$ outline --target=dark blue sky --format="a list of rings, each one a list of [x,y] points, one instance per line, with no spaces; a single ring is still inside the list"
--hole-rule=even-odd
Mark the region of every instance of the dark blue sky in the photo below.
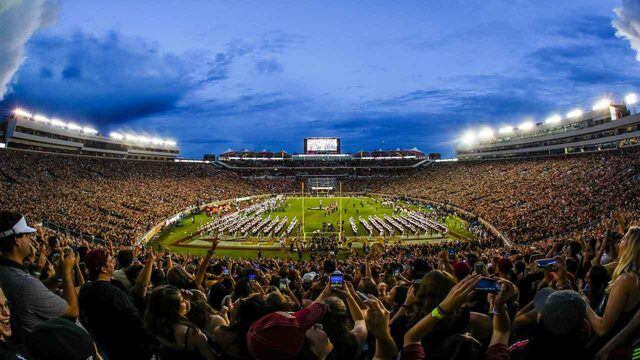
[[[638,47],[637,21],[640,17],[640,0],[515,0],[345,1],[236,1],[230,2],[159,0],[116,1],[88,0],[78,1],[0,0],[0,56],[0,95],[6,79],[6,92],[0,106],[5,111],[17,105],[84,124],[92,124],[105,133],[115,130],[139,132],[177,139],[185,157],[199,157],[205,153],[219,153],[229,148],[241,148],[301,151],[304,136],[340,136],[345,151],[402,147],[453,155],[457,138],[468,129],[521,123],[525,118],[541,119],[554,112],[564,113],[576,107],[587,108],[604,95],[619,99],[629,92],[639,91],[640,69],[633,46]]]

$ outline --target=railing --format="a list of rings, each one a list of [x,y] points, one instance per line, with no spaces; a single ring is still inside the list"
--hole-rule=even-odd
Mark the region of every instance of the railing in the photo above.
[[[66,234],[67,236],[71,236],[92,242],[96,242],[102,244],[108,243],[104,239],[96,237],[95,236],[72,229],[66,227],[51,221],[43,220],[42,222],[42,226],[53,231]]]

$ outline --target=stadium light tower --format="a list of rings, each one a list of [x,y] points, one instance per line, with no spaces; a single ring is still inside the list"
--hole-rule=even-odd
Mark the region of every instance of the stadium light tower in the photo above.
[[[481,140],[488,140],[494,137],[494,131],[489,127],[485,127],[479,131],[478,136]]]
[[[545,120],[545,124],[547,124],[551,125],[560,123],[562,119],[561,116],[556,114],[551,116],[546,119]]]
[[[603,99],[594,104],[592,110],[599,110],[606,109],[610,106],[611,102],[611,100],[609,99]]]
[[[472,131],[468,131],[462,136],[462,140],[463,144],[470,147],[471,146],[475,143],[476,139],[476,134]]]
[[[519,125],[518,129],[522,131],[529,131],[533,129],[535,125],[532,121],[526,121]]]
[[[20,108],[17,108],[13,110],[14,115],[27,118],[31,118],[32,116],[32,114]]]
[[[40,114],[35,114],[37,115],[33,116],[33,119],[37,122],[49,123],[51,121],[48,118]]]
[[[579,117],[583,115],[583,111],[579,109],[575,109],[567,113],[566,117],[569,118],[575,118]]]
[[[504,135],[513,133],[514,130],[512,126],[504,126],[498,130],[499,133]]]
[[[629,105],[633,105],[633,112],[635,115],[636,111],[636,103],[638,102],[638,98],[636,94],[634,93],[629,93],[631,94],[627,94],[624,99],[626,104]]]
[[[125,136],[121,134],[116,132],[111,132],[110,135],[111,138],[118,140],[122,140],[124,137]]]
[[[65,127],[68,125],[63,121],[59,119],[53,118],[51,120],[51,125],[61,127]]]

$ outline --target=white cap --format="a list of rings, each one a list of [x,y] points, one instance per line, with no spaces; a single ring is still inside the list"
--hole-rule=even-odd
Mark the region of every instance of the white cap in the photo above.
[[[13,228],[8,230],[1,233],[0,234],[0,238],[9,237],[7,236],[33,233],[37,231],[36,229],[28,226],[27,225],[25,217],[24,216],[12,227]]]

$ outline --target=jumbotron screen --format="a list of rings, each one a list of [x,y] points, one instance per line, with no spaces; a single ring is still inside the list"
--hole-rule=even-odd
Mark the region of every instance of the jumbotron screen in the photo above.
[[[340,151],[340,138],[332,138],[318,137],[316,138],[305,138],[305,154],[338,154]]]

